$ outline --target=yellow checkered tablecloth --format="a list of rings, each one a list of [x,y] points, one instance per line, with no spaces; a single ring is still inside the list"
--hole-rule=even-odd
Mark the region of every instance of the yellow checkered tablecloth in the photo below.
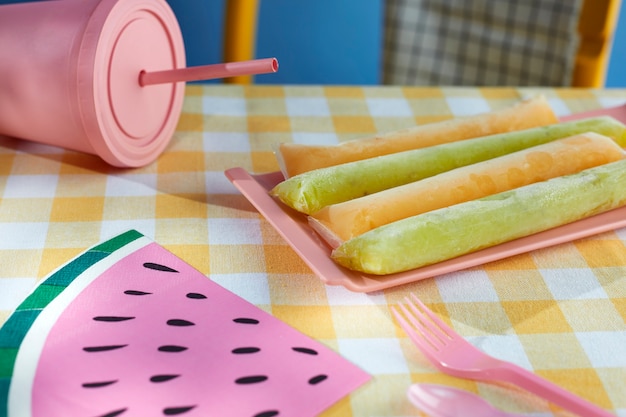
[[[427,362],[391,318],[389,307],[412,291],[479,348],[529,369],[620,416],[626,417],[626,230],[622,229],[384,291],[367,294],[353,293],[341,287],[325,286],[224,176],[224,170],[238,166],[257,173],[278,170],[272,149],[276,142],[333,143],[381,132],[507,106],[530,94],[545,94],[557,114],[563,115],[626,102],[626,90],[440,88],[188,85],[186,99],[177,132],[166,152],[154,163],[141,169],[114,169],[95,157],[15,139],[0,137],[0,325],[42,278],[87,248],[131,228],[140,231],[228,289],[317,340],[321,341],[373,375],[373,380],[328,410],[324,416],[412,416],[420,414],[406,399],[406,390],[412,382],[425,381],[458,386],[477,392],[500,408],[540,416],[569,415],[537,397],[508,386],[470,382],[441,374]]]

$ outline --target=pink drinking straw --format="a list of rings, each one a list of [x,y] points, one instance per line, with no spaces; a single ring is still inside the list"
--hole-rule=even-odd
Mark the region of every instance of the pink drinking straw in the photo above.
[[[261,59],[244,61],[192,67],[151,72],[141,71],[139,78],[139,85],[144,86],[158,84],[172,83],[184,81],[195,81],[224,78],[246,75],[251,75],[269,73],[275,73],[278,69],[278,62],[276,58]]]

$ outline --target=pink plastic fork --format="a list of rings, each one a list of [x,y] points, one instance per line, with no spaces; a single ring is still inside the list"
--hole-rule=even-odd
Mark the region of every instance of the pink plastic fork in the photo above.
[[[523,368],[511,363],[497,359],[479,350],[455,332],[423,304],[415,295],[411,294],[413,301],[407,298],[406,304],[398,304],[402,314],[396,309],[392,307],[393,313],[400,325],[426,357],[440,370],[445,373],[460,378],[484,381],[501,381],[511,383],[556,404],[563,408],[585,417],[597,416],[602,417],[616,417],[603,409],[585,400]]]

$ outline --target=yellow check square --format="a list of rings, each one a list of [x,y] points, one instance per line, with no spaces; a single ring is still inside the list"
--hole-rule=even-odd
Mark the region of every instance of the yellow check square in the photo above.
[[[502,301],[501,303],[505,311],[517,334],[559,333],[563,332],[568,333],[573,331],[556,302],[552,300],[526,300],[522,301]]]
[[[278,161],[275,157],[273,152],[268,151],[266,152],[256,152],[252,153],[251,157],[252,161],[252,171],[256,173],[261,173],[272,172],[280,170],[280,165],[279,167]]]
[[[182,113],[179,119],[176,130],[177,132],[186,131],[203,132],[203,124],[204,118],[201,113]]]
[[[263,272],[266,268],[262,248],[257,245],[211,245],[209,260],[210,264],[210,274],[217,274],[240,273],[249,272]],[[245,262],[240,261],[245,258]]]
[[[601,249],[598,241],[591,239],[583,240],[575,243],[582,256],[584,257],[589,267],[593,268],[617,266],[626,266],[626,252],[624,243],[620,240],[610,240],[606,239],[601,241]]]
[[[327,98],[347,98],[364,99],[364,93],[363,89],[359,88],[346,86],[347,87],[338,86],[334,86],[331,88],[325,88],[324,93]]]
[[[205,275],[210,275],[210,264],[209,260],[210,256],[209,247],[205,245],[194,245],[186,244],[184,245],[164,245],[164,247],[175,255],[184,260],[193,267]]]
[[[440,88],[434,87],[403,87],[404,96],[409,99],[421,101],[431,99],[437,99],[443,103],[445,103],[445,96],[443,92]]]
[[[273,305],[272,310],[272,314],[278,319],[283,321],[302,332],[310,337],[317,339],[335,339],[336,335],[333,324],[332,314],[329,306],[301,306]]]
[[[568,369],[566,370],[537,370],[536,373],[562,387],[576,395],[581,397],[603,408],[611,408],[612,405],[610,400],[603,388],[602,382],[599,378],[597,373],[592,369]]]
[[[366,306],[332,306],[333,319],[338,337],[343,338],[379,338],[383,337],[390,338],[395,337],[395,327],[390,325],[391,317],[387,309],[381,309],[380,306],[372,305]],[[359,322],[366,322],[369,326],[354,326]]]
[[[259,115],[255,116],[248,116],[247,121],[249,130],[255,132],[261,133],[266,132],[291,132],[291,126],[288,116],[267,115]]]
[[[155,216],[157,219],[178,218],[207,218],[207,212],[205,200],[206,194],[188,194],[160,194],[156,196],[156,205]]]
[[[370,116],[353,116],[346,115],[342,116],[333,116],[332,118],[335,130],[338,134],[346,134],[346,133],[362,135],[372,134],[376,132],[377,130],[373,120]]]
[[[0,175],[8,176],[11,172],[13,165],[13,163],[15,156],[14,154],[0,154]]]
[[[514,88],[507,87],[503,87],[499,88],[494,87],[492,88],[480,88],[481,95],[486,99],[491,100],[498,100],[505,99],[513,101],[514,100],[516,101],[520,99],[519,92]]]
[[[42,259],[42,254],[43,250],[39,249],[16,249],[12,250],[0,250],[0,265],[2,265],[3,275],[9,277],[32,277],[45,276],[45,274],[39,274],[38,266],[39,266]]]
[[[158,172],[161,173],[185,172],[194,171],[204,171],[204,154],[200,152],[190,152],[180,151],[174,152],[170,151],[161,155],[157,162]]]
[[[53,202],[50,217],[50,222],[74,222],[97,221],[101,220],[104,207],[104,197],[56,197]]]
[[[286,250],[289,248],[284,245],[264,245],[263,248],[267,266],[268,273],[275,274],[310,274],[311,271],[295,252],[291,250]]]

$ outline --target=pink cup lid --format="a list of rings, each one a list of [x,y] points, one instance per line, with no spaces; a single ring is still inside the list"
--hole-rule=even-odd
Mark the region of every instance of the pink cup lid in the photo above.
[[[89,140],[96,154],[112,165],[124,167],[139,167],[150,163],[156,159],[168,144],[176,128],[183,103],[185,82],[179,82],[141,87],[139,83],[139,76],[142,71],[161,71],[185,67],[185,54],[182,36],[175,15],[164,0],[101,0],[88,20],[78,55],[77,93],[79,98],[76,109],[80,115]]]

